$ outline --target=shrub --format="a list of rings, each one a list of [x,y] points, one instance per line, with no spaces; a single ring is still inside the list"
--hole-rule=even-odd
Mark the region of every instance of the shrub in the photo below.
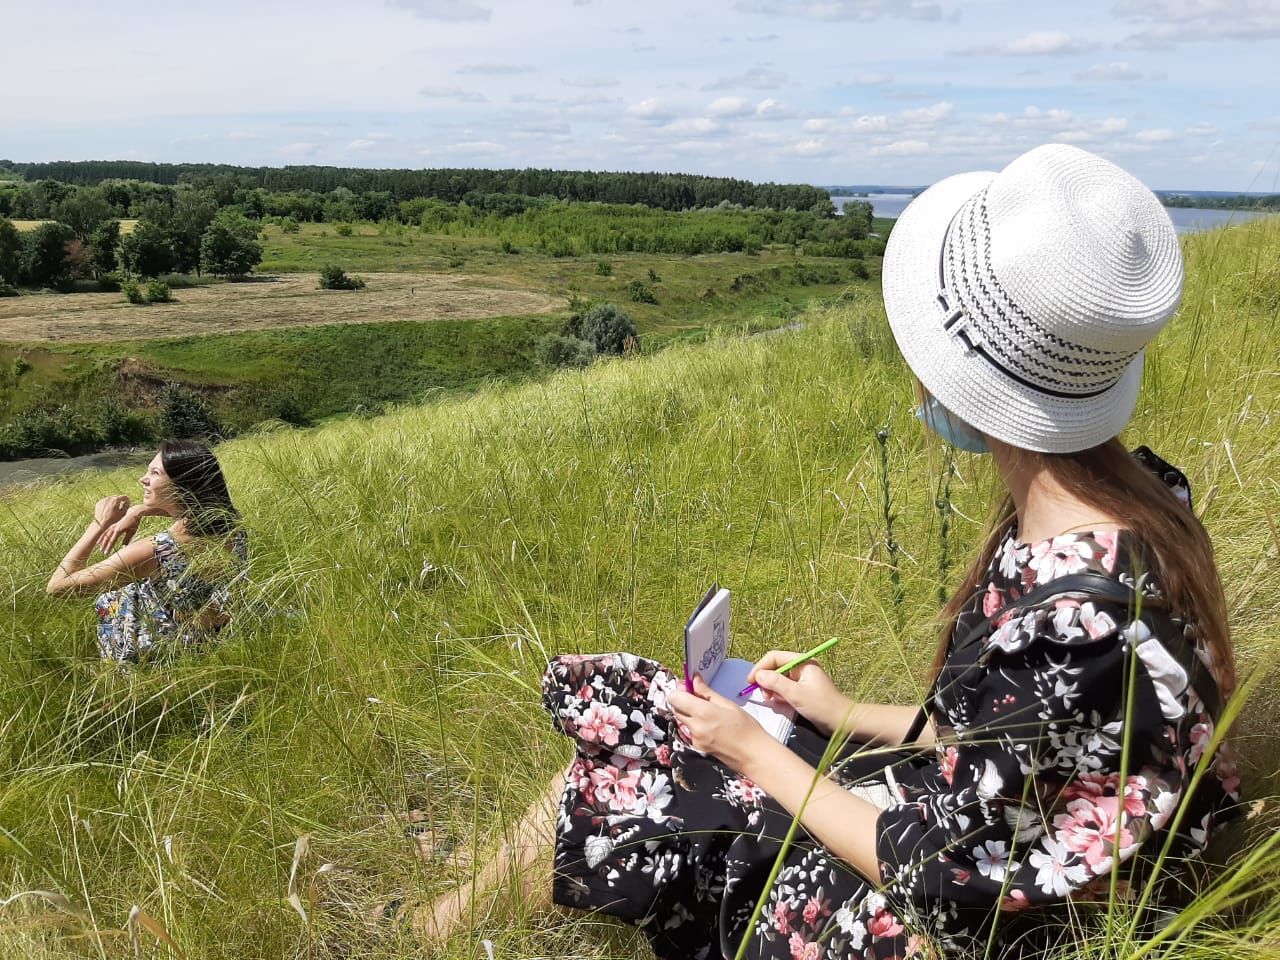
[[[123,282],[120,286],[128,302],[135,305],[145,305],[147,301],[140,285],[136,280],[129,279]]]
[[[335,225],[335,232],[338,236],[345,237],[350,237],[353,233],[353,226],[349,223],[339,223]]]
[[[601,260],[596,263],[595,272],[596,275],[607,277],[613,275],[613,266],[611,262],[607,260]]]
[[[594,344],[576,337],[553,334],[547,334],[539,339],[536,344],[536,353],[538,361],[546,367],[583,367],[589,365],[597,355]]]
[[[320,289],[339,290],[355,290],[364,289],[366,285],[362,278],[354,276],[348,276],[342,268],[336,265],[326,265],[319,273],[319,285]]]
[[[651,283],[661,283],[661,278],[652,267],[648,269],[648,278]]]
[[[98,444],[100,435],[88,418],[72,407],[64,404],[35,407],[23,411],[0,429],[0,456],[12,457],[45,455],[50,451],[60,451],[73,456]]]
[[[504,254],[515,255],[519,253],[519,250],[516,246],[510,239],[504,238],[501,242],[501,249]]]
[[[173,301],[172,293],[169,285],[165,281],[158,279],[153,279],[147,282],[146,293],[147,300],[152,303],[168,303]]]
[[[161,432],[165,437],[207,439],[220,437],[222,430],[213,412],[204,399],[196,392],[177,383],[171,382],[164,386],[159,394]]]
[[[580,324],[581,338],[593,344],[598,353],[622,355],[629,337],[638,340],[637,331],[633,319],[613,303],[596,303],[582,316]]]
[[[287,216],[280,219],[280,227],[283,233],[290,234],[296,234],[300,232],[300,224],[295,218]]]
[[[628,287],[628,294],[631,301],[641,303],[656,304],[657,300],[650,285],[640,280],[632,280]]]
[[[0,282],[0,298],[11,297],[15,297],[19,295],[19,291],[8,283]]]
[[[15,381],[25,373],[31,369],[31,364],[24,356],[18,355],[13,360],[11,366],[11,373],[12,377]]]
[[[104,292],[117,292],[121,290],[123,281],[122,274],[112,271],[99,275],[97,282],[100,290]]]
[[[99,433],[102,442],[113,445],[133,445],[153,439],[152,425],[146,417],[132,410],[115,398],[108,398],[104,403],[99,419]]]

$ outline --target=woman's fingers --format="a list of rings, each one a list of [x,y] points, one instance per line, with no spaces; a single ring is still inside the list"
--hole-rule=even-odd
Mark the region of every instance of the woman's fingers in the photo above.
[[[748,676],[748,682],[758,682],[757,671],[764,670],[775,670],[780,666],[801,655],[791,651],[769,650],[753,667]]]

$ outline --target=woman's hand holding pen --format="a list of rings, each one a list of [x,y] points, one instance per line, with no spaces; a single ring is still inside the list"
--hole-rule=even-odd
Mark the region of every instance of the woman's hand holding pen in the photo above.
[[[832,733],[847,714],[852,704],[848,697],[840,692],[823,668],[815,661],[809,660],[800,664],[784,675],[776,669],[801,655],[791,651],[771,650],[756,663],[748,678],[764,692],[765,699],[786,702],[825,733]]]

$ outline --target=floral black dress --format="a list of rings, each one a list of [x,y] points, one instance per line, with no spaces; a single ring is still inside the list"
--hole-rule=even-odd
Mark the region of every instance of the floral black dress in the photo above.
[[[932,947],[951,955],[984,950],[994,925],[1042,930],[1065,918],[1068,902],[1106,898],[1117,862],[1126,877],[1171,841],[1180,856],[1202,851],[1216,816],[1237,797],[1238,780],[1231,757],[1219,750],[1193,798],[1186,789],[1213,733],[1213,719],[1168,647],[1170,630],[1199,631],[1157,613],[1160,586],[1146,576],[1142,542],[1129,531],[1074,533],[1028,545],[1010,530],[991,560],[987,575],[953,633],[992,618],[992,628],[969,646],[953,644],[929,703],[939,742],[925,755],[844,744],[828,775],[881,809],[876,832],[882,885],[873,886],[799,828],[772,883],[768,880],[793,819],[756,785],[680,741],[666,701],[677,678],[660,664],[628,654],[558,657],[544,675],[544,702],[558,728],[576,741],[577,749],[559,811],[553,897],[563,905],[595,909],[640,924],[660,958],[733,957],[745,936],[750,957],[802,960],[923,956]],[[1038,586],[1087,570],[1138,588],[1152,602],[1150,612],[1071,593],[1002,614],[1008,603]],[[800,721],[787,745],[814,764],[828,743],[814,728]],[[1124,740],[1130,749],[1121,785]],[[1211,671],[1203,644],[1193,646]]]
[[[201,612],[208,608],[224,609],[230,599],[231,586],[243,575],[248,559],[247,537],[243,529],[232,533],[229,545],[230,563],[219,567],[219,576],[212,576],[204,569],[197,570],[189,555],[169,531],[160,532],[153,539],[158,571],[150,578],[130,583],[99,595],[95,602],[99,653],[104,658],[124,662],[135,661],[159,643],[172,640],[188,644],[208,638],[217,628],[200,628],[194,625]]]

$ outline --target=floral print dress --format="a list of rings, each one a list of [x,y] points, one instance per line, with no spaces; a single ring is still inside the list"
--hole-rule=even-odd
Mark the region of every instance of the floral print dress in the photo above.
[[[229,599],[231,585],[242,574],[248,559],[247,539],[243,529],[232,534],[230,549],[233,562],[224,572],[227,576],[211,578],[194,568],[188,555],[168,530],[153,537],[158,571],[150,578],[130,583],[102,594],[95,601],[99,652],[103,658],[121,661],[135,661],[159,642],[175,639],[183,643],[197,643],[218,628],[198,628],[194,622],[208,607],[223,608]]]
[[[677,677],[657,663],[628,654],[557,657],[544,675],[544,702],[556,726],[577,745],[559,812],[553,893],[557,903],[601,911],[640,924],[659,958],[733,957],[745,936],[748,956],[792,960],[907,957],[985,951],[994,923],[1006,938],[1019,929],[1043,933],[1067,918],[1068,902],[1105,898],[1118,863],[1126,880],[1170,843],[1176,856],[1202,851],[1215,818],[1236,796],[1238,781],[1230,756],[1220,750],[1193,798],[1187,795],[1188,782],[1213,734],[1213,719],[1166,645],[1173,630],[1197,637],[1195,629],[1159,613],[1159,586],[1144,571],[1143,543],[1129,531],[1068,534],[1037,543],[1021,543],[1010,529],[991,561],[986,578],[953,633],[958,639],[996,613],[992,628],[968,645],[953,644],[928,704],[939,742],[924,754],[844,743],[828,775],[881,808],[876,831],[882,883],[875,887],[799,828],[772,883],[769,878],[793,818],[756,785],[680,741],[666,699]],[[1009,602],[1057,578],[1086,571],[1100,573],[1143,591],[1148,611],[1069,593],[1002,614]],[[801,719],[787,745],[814,764],[828,741]],[[1037,955],[1044,945],[1031,939],[1026,955]]]

